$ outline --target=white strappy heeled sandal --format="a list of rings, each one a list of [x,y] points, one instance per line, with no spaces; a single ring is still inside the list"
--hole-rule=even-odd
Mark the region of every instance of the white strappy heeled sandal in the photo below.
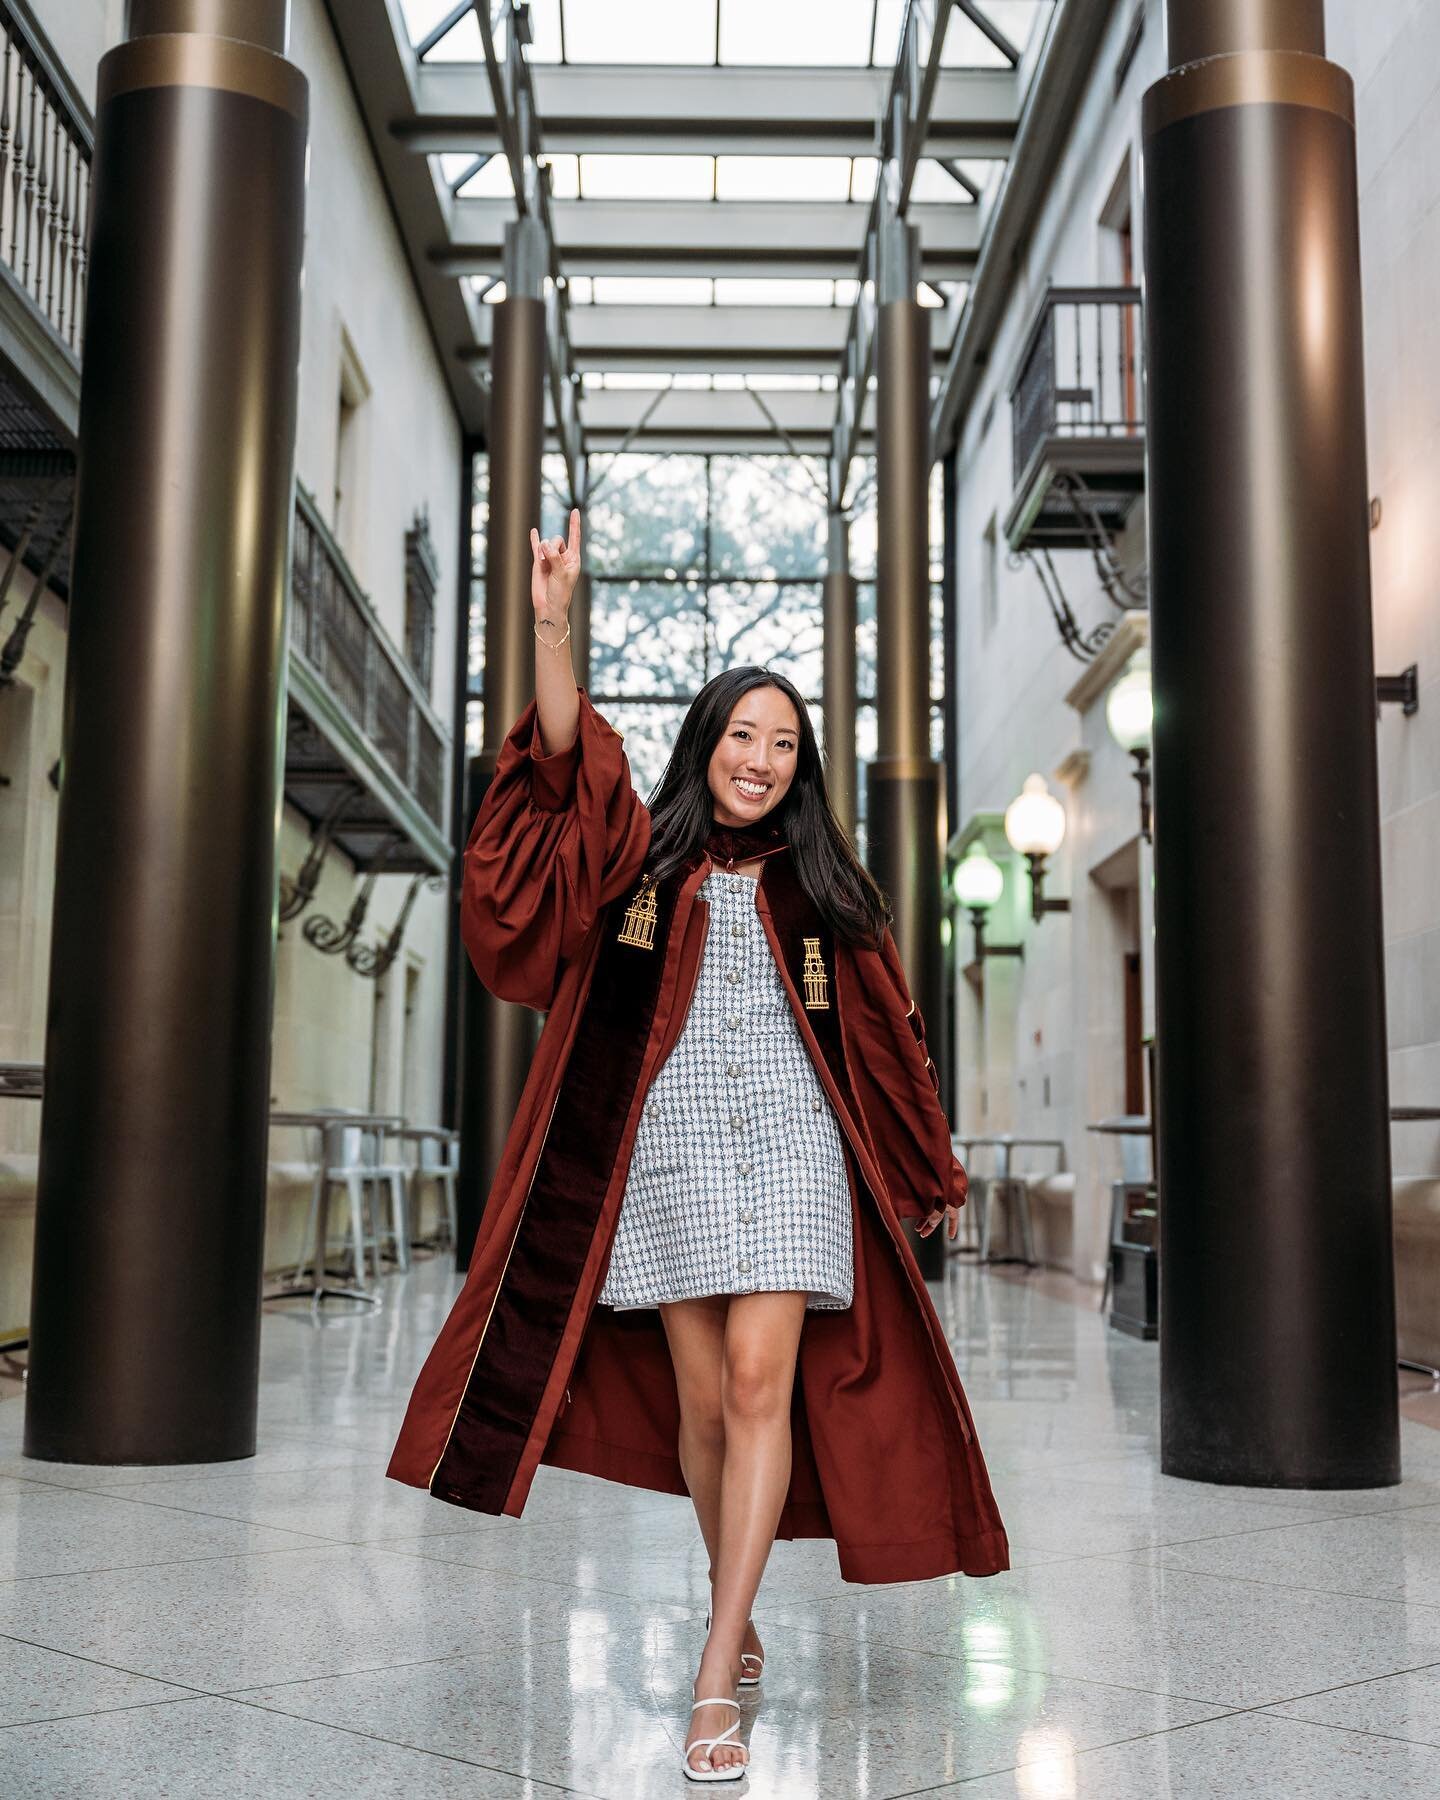
[[[738,1686],[753,1688],[760,1684],[764,1669],[765,1659],[763,1654],[741,1652],[742,1673],[738,1681]],[[706,1620],[706,1630],[709,1631],[711,1615],[707,1611]],[[751,1664],[756,1666],[752,1669],[748,1668]]]
[[[748,1768],[749,1750],[733,1736],[740,1730],[740,1719],[738,1715],[736,1721],[715,1736],[698,1738],[689,1743],[682,1752],[682,1765],[687,1779],[698,1782],[712,1782],[740,1780]],[[744,1760],[721,1768],[696,1768],[689,1761],[696,1748],[705,1747],[708,1758],[715,1746],[723,1743],[731,1743],[741,1751]],[[739,1701],[723,1696],[695,1700],[691,1713],[706,1705],[734,1706],[740,1713]]]

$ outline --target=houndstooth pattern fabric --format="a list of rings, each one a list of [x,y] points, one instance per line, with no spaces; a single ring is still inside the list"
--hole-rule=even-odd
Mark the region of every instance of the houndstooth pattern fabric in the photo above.
[[[686,1025],[646,1096],[600,1302],[622,1309],[720,1293],[804,1290],[809,1310],[840,1310],[852,1304],[854,1279],[851,1201],[839,1126],[800,1034],[755,907],[757,878],[713,870],[698,891],[711,907],[703,959]]]

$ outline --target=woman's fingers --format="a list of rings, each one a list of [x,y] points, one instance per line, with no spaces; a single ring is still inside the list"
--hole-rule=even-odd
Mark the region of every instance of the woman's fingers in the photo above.
[[[568,553],[578,561],[580,555],[581,541],[581,517],[579,508],[572,508],[569,523],[569,532]]]
[[[530,530],[530,538],[534,560],[537,566],[548,573],[548,558],[545,544],[539,538],[538,530],[532,526]]]

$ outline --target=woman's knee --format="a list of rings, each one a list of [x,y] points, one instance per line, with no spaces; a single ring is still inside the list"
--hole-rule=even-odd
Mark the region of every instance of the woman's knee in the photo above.
[[[725,1420],[761,1422],[788,1415],[794,1367],[770,1355],[754,1353],[742,1348],[727,1353],[722,1373],[721,1390],[722,1413]]]
[[[691,1440],[710,1445],[723,1445],[725,1427],[720,1385],[716,1383],[691,1383],[681,1388],[680,1395],[681,1428]]]

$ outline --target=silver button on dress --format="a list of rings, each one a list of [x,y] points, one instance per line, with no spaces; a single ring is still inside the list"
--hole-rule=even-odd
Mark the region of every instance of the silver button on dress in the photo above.
[[[851,1200],[840,1127],[804,1044],[755,909],[756,878],[712,870],[698,892],[711,906],[705,949],[690,1010],[680,1037],[653,1081],[641,1114],[611,1256],[598,1302],[623,1309],[712,1294],[786,1290],[806,1292],[808,1310],[840,1310],[852,1304],[854,1278]]]

